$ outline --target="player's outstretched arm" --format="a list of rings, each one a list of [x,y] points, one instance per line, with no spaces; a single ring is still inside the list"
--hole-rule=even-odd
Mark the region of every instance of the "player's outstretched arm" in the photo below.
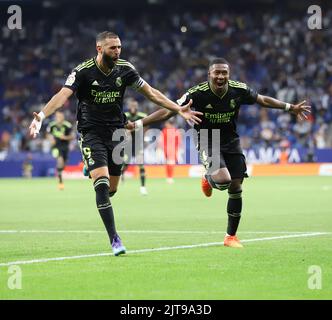
[[[137,130],[142,127],[145,127],[151,124],[162,121],[165,121],[176,115],[177,113],[162,108],[143,118],[144,119],[137,120],[133,122],[129,121],[128,122],[125,127],[127,129],[130,131],[135,130]]]
[[[147,126],[153,123],[159,122],[161,121],[165,121],[171,118],[177,114],[178,113],[167,110],[163,109],[159,109],[146,117],[142,119],[143,125],[143,126]]]
[[[257,99],[257,103],[264,107],[269,108],[273,108],[285,110],[295,115],[301,120],[307,119],[307,114],[312,112],[311,111],[311,106],[305,105],[306,101],[305,100],[297,104],[292,104],[283,102],[277,99],[271,97],[258,94]]]
[[[53,96],[45,106],[38,114],[35,111],[33,114],[34,118],[29,127],[30,136],[34,138],[36,138],[40,130],[42,123],[44,119],[52,114],[58,109],[63,106],[67,99],[71,96],[73,92],[71,89],[63,87],[58,93]]]
[[[192,101],[191,99],[185,106],[181,107],[169,99],[163,94],[158,90],[150,86],[149,84],[145,83],[139,90],[145,97],[154,103],[165,108],[174,113],[178,113],[186,120],[192,121],[193,123],[198,124],[202,121],[197,115],[201,113],[192,111],[190,108]]]

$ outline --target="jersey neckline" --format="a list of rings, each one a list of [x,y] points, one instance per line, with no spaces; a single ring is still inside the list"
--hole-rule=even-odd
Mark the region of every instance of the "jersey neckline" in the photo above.
[[[96,57],[94,57],[93,60],[98,70],[105,76],[109,76],[113,71],[116,64],[114,64],[114,65],[110,72],[106,74],[99,66],[96,60]]]
[[[216,93],[214,91],[210,85],[209,81],[208,80],[208,85],[212,93],[220,99],[221,99],[225,98],[223,97],[227,94],[229,87],[228,81],[227,84],[227,88],[223,95],[221,96],[220,96]]]

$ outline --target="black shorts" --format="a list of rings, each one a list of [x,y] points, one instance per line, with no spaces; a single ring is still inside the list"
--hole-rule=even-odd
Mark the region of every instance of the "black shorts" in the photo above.
[[[199,151],[201,161],[207,172],[207,174],[211,174],[215,171],[221,168],[227,168],[229,172],[232,179],[240,179],[248,177],[247,172],[247,168],[246,164],[245,157],[242,153],[229,153],[221,151],[216,157],[214,154],[212,158],[212,153],[207,153],[204,149]]]
[[[62,157],[65,163],[66,162],[67,162],[69,150],[69,148],[63,148],[53,147],[52,150],[52,155],[55,159],[56,158]]]
[[[79,142],[80,147],[82,155],[83,161],[85,165],[89,171],[105,166],[108,167],[109,173],[112,176],[120,176],[121,174],[123,163],[123,148],[120,149],[119,145],[122,141],[113,141],[111,136],[104,136],[95,132],[90,131],[82,133]],[[118,146],[118,147],[115,151],[114,149]]]

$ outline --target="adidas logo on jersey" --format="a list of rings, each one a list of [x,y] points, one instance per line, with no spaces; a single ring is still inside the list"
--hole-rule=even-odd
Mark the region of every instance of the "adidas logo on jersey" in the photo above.
[[[92,84],[92,85],[97,86],[99,86],[99,84],[96,79]]]
[[[212,105],[210,104],[209,104],[204,107],[207,109],[213,109]]]

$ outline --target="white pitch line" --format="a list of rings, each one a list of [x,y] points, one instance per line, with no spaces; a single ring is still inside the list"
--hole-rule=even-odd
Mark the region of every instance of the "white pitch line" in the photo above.
[[[98,254],[93,254],[73,256],[58,257],[52,258],[48,258],[29,260],[16,261],[10,262],[0,263],[0,267],[3,267],[13,265],[18,265],[40,263],[54,261],[58,261],[79,259],[96,257],[105,256],[112,256],[114,253],[96,253]],[[212,242],[208,243],[205,243],[189,245],[183,245],[170,247],[150,248],[134,250],[127,251],[128,254],[133,254],[151,252],[166,251],[182,249],[189,249],[194,248],[215,246],[219,246],[223,245],[223,242]],[[289,235],[269,237],[250,239],[246,239],[241,241],[242,243],[251,242],[273,240],[293,238],[308,237],[324,235],[329,233],[319,232],[314,233],[310,233],[293,235]]]
[[[149,233],[154,234],[152,233],[159,234],[223,234],[225,231],[209,231],[187,230],[120,230],[119,233]],[[29,233],[48,233],[52,234],[63,233],[105,233],[105,231],[101,230],[0,230],[0,234],[6,234]],[[319,231],[243,231],[239,231],[239,234],[297,234],[314,233]],[[320,231],[320,232],[329,233],[329,232]]]

